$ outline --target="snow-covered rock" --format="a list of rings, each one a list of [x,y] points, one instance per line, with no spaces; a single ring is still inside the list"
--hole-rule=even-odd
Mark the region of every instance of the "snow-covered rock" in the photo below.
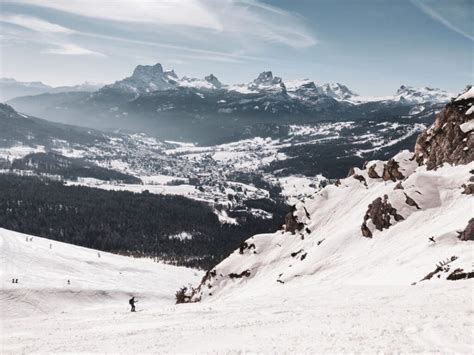
[[[474,98],[467,95],[469,91],[450,102],[436,117],[435,121],[431,128],[421,134],[417,140],[415,150],[416,158],[419,163],[425,163],[429,169],[435,168],[441,164],[445,163],[456,164],[465,164],[474,161],[474,152],[472,148],[474,145],[474,137],[470,132],[472,129],[472,120],[465,109],[474,103]]]

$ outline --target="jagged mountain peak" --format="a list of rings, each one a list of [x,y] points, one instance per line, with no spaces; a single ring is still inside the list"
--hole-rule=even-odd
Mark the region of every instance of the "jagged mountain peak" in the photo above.
[[[272,71],[263,71],[265,72],[260,73],[257,78],[253,80],[253,83],[257,85],[272,85],[279,84],[283,81],[281,77],[274,77]]]
[[[252,81],[248,86],[248,89],[252,91],[269,91],[286,92],[286,88],[284,83],[281,77],[273,76],[273,73],[270,71],[265,71],[260,73],[257,78]]]
[[[221,88],[223,86],[221,82],[219,80],[215,75],[211,73],[211,74],[207,76],[206,75],[204,79],[212,85],[217,88]]]
[[[157,75],[162,75],[163,73],[163,68],[161,64],[159,63],[154,64],[156,65],[137,65],[134,70],[132,76],[133,77],[142,77],[146,76],[147,77]]]

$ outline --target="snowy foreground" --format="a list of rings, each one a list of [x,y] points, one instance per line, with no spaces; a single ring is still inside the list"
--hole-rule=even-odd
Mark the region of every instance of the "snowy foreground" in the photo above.
[[[174,305],[174,291],[186,283],[196,284],[203,274],[193,270],[158,264],[151,261],[128,258],[95,251],[36,237],[32,240],[23,234],[0,229],[1,281],[1,303],[2,311],[0,353],[63,352],[186,353],[213,352],[223,353],[232,352],[308,352],[468,352],[472,350],[473,309],[472,304],[473,284],[470,280],[454,282],[428,283],[416,285],[345,285],[331,286],[328,282],[322,285],[308,277],[302,277],[284,285],[272,294],[261,288],[230,293],[201,303]],[[137,313],[130,313],[127,301],[132,293],[138,298]],[[19,278],[18,284],[11,284],[11,278]]]

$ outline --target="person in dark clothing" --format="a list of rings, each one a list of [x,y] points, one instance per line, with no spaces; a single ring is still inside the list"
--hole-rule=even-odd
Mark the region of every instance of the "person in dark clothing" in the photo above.
[[[135,303],[138,302],[133,296],[129,301],[129,303],[131,306],[131,312],[135,312]]]

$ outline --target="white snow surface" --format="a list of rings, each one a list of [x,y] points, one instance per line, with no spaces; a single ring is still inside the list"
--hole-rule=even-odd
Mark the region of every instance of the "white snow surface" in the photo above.
[[[322,189],[311,198],[297,205],[296,217],[312,232],[302,231],[294,235],[281,231],[271,234],[257,235],[247,240],[247,244],[255,244],[256,248],[241,254],[236,251],[215,268],[219,276],[211,282],[212,296],[206,291],[201,293],[204,300],[218,298],[234,293],[259,292],[277,293],[281,286],[277,279],[289,284],[299,278],[316,281],[321,285],[349,284],[364,285],[409,285],[420,280],[435,268],[436,263],[454,255],[459,258],[451,264],[453,268],[460,267],[467,271],[472,270],[472,255],[474,242],[459,242],[457,231],[463,231],[474,214],[472,197],[463,193],[461,186],[469,181],[474,164],[455,166],[445,166],[436,170],[427,171],[424,166],[414,169],[415,162],[406,159],[406,151],[394,157],[401,166],[399,170],[408,177],[402,183],[404,189],[394,189],[396,182],[368,178],[367,170],[355,169],[356,174],[361,175],[367,180],[367,186],[352,177],[341,180],[341,186],[330,185]],[[361,225],[368,206],[374,199],[387,195],[390,203],[405,219],[382,231],[374,230],[372,239],[362,237]],[[239,273],[249,269],[251,276],[233,280],[225,276],[231,273]],[[406,204],[406,194],[415,200],[420,209]],[[428,237],[434,237],[437,243],[430,243]],[[301,251],[297,257],[291,257],[291,253]],[[306,253],[304,260],[300,260],[300,256]],[[437,281],[423,281],[429,283]]]
[[[473,279],[450,281],[446,277],[458,268],[471,273],[474,242],[458,240],[458,233],[464,230],[474,214],[472,197],[462,193],[462,185],[469,181],[474,164],[455,166],[446,165],[436,170],[428,171],[411,160],[412,153],[404,151],[394,157],[406,179],[402,181],[403,189],[393,189],[398,182],[369,178],[366,170],[356,169],[356,174],[362,175],[367,181],[367,185],[351,177],[341,180],[340,186],[330,185],[296,205],[295,217],[305,225],[302,230],[293,234],[282,230],[275,233],[256,235],[245,241],[253,247],[241,251],[237,250],[212,270],[213,276],[202,284],[194,298],[206,304],[241,302],[255,303],[254,299],[267,299],[268,304],[281,301],[281,312],[287,312],[287,305],[297,303],[301,314],[313,318],[312,330],[315,337],[334,326],[334,317],[340,317],[340,328],[333,334],[340,339],[332,343],[332,347],[325,347],[330,340],[324,339],[315,347],[294,346],[301,351],[361,352],[469,352],[474,344],[472,329],[473,323]],[[362,238],[361,225],[369,204],[377,198],[385,195],[404,220],[397,222],[391,220],[392,226],[379,232],[369,220],[368,225],[373,234],[372,238]],[[449,263],[449,271],[439,273],[429,280],[420,281],[436,268],[437,264],[452,258],[456,260]],[[420,208],[406,204],[406,195],[414,199]],[[397,336],[401,337],[389,346],[386,340]],[[367,166],[375,165],[380,173],[380,162],[372,161]],[[288,329],[287,340],[297,331]],[[341,314],[345,303],[347,315]],[[362,342],[355,345],[356,338]],[[465,317],[464,322],[456,318]]]
[[[474,87],[472,87],[464,93],[458,96],[455,100],[456,101],[458,101],[472,99],[474,98]]]
[[[474,119],[472,120],[470,120],[460,125],[460,129],[465,133],[467,133],[473,130],[474,130]]]
[[[26,235],[0,229],[1,277],[1,296],[2,315],[0,340],[1,352],[6,354],[27,353],[265,353],[401,353],[425,352],[436,353],[468,353],[472,348],[472,283],[462,281],[453,283],[441,282],[420,284],[420,286],[323,283],[315,277],[301,277],[290,283],[266,291],[261,287],[254,289],[246,287],[240,292],[222,294],[219,300],[181,305],[171,304],[175,289],[187,282],[196,282],[200,272],[155,263],[150,260],[134,259],[109,254],[89,249],[81,248],[36,237],[27,242]],[[127,301],[132,294],[138,298],[137,313],[130,313]],[[10,284],[11,277],[19,278],[19,284]],[[272,266],[266,265],[267,273],[272,272]],[[401,264],[405,255],[399,255]]]

